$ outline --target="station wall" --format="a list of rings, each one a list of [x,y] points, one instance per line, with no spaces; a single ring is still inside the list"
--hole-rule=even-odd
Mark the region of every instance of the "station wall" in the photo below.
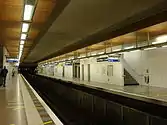
[[[166,87],[167,89],[167,65],[167,49],[165,48],[157,48],[159,49],[149,50],[146,51],[146,50],[134,52],[128,52],[124,53],[124,58],[131,68],[140,75],[142,76],[142,81],[139,83],[142,85],[147,85],[161,87]],[[149,84],[146,83],[144,79],[144,77],[146,74],[149,75],[150,81],[149,79]],[[147,72],[148,69],[148,74]]]
[[[3,66],[7,66],[5,67],[9,70],[8,71],[7,79],[10,79],[12,76],[12,71],[14,68],[16,72],[17,71],[16,67],[13,65],[15,64],[9,63],[6,61],[6,56],[10,55],[9,54],[6,48],[4,46],[3,48]]]
[[[83,80],[82,70],[82,65],[84,65],[84,80],[88,81],[88,66],[90,63],[90,81],[95,82],[106,83],[119,85],[123,86],[124,85],[123,72],[123,68],[121,63],[119,62],[98,62],[97,63],[96,58],[90,58],[88,59],[84,59],[80,61],[80,68],[81,66],[80,74],[81,78],[79,79]],[[112,71],[113,69],[112,73],[114,73],[110,76],[109,77],[107,73],[108,71],[108,66],[112,66]]]
[[[119,62],[97,62],[96,58],[87,58],[85,59],[81,59],[80,62],[80,80],[83,80],[88,81],[88,65],[90,65],[90,81],[95,82],[103,83],[114,84],[123,86],[124,85],[123,70],[122,64]],[[71,65],[64,65],[64,63],[61,63],[56,66],[52,66],[48,65],[44,67],[43,66],[42,72],[40,69],[40,73],[44,74],[48,76],[63,77],[63,66],[64,68],[64,77],[67,78],[73,78],[73,66]],[[111,74],[109,77],[108,73],[108,66],[112,66],[110,68],[110,70],[112,70],[110,74]],[[83,77],[82,68],[84,65],[84,79],[81,77]]]
[[[64,69],[65,67],[64,71],[65,75],[64,73],[64,77],[68,78],[72,78],[73,76],[73,66],[71,65],[65,65]]]
[[[63,71],[63,64],[58,64],[58,65],[54,67],[54,76],[62,77]]]
[[[125,52],[122,57],[131,69],[138,75],[140,79],[138,80],[140,85],[147,85],[159,87],[165,87],[167,88],[167,60],[167,49],[165,48],[156,48],[158,49],[150,50],[143,50],[132,52]],[[96,57],[82,59],[80,59],[80,80],[83,80],[88,81],[88,65],[90,65],[90,81],[94,82],[107,83],[119,85],[124,85],[124,79],[123,77],[124,73],[123,69],[124,67],[122,62],[113,62],[115,63],[109,62],[97,62]],[[63,66],[64,68],[64,77],[69,78],[73,78],[73,66],[71,65],[64,65],[64,63],[60,63],[59,65],[55,66],[54,65],[53,72],[54,76],[61,77],[63,76]],[[112,65],[113,67],[113,76],[109,77],[107,74],[108,65]],[[45,68],[48,66],[44,67],[42,72],[43,74],[52,75],[47,73],[49,72],[49,69]],[[149,76],[149,83],[146,83],[145,78],[145,76]],[[84,67],[84,71],[83,70],[82,68]],[[83,72],[84,72],[84,75],[83,76]]]

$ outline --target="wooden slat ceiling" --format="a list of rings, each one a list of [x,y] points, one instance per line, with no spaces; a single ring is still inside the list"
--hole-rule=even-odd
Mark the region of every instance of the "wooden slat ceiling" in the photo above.
[[[1,0],[0,3],[0,9],[1,7],[0,16],[0,23],[1,21],[0,29],[1,27],[0,34],[1,38],[0,39],[1,44],[5,45],[7,48],[9,52],[10,56],[15,57],[17,56],[18,52],[19,43],[21,27],[22,14],[23,8],[23,0]]]
[[[7,49],[9,53],[9,56],[13,57],[17,57],[19,48],[20,38],[22,22],[23,11],[24,7],[24,0],[1,0],[0,3],[0,9],[1,7],[0,16],[0,24],[1,22],[0,29],[0,44],[6,46]],[[38,0],[31,25],[29,30],[27,39],[25,42],[22,58],[27,56],[31,50],[34,40],[38,35],[41,29],[47,21],[49,16],[51,13],[56,4],[56,0]]]
[[[152,39],[158,36],[162,35],[167,34],[167,21],[156,25],[145,28],[137,31],[120,36],[119,36],[115,38],[104,41],[97,44],[92,45],[75,51],[71,52],[67,54],[61,55],[62,56],[51,58],[53,59],[46,60],[40,63],[50,62],[59,60],[64,59],[67,57],[75,56],[74,55],[74,53],[78,53],[81,54],[91,51],[95,51],[105,49],[105,48],[119,45],[127,44],[131,43],[135,43],[137,39],[138,42],[140,42],[148,40],[148,36],[149,34],[149,39]]]

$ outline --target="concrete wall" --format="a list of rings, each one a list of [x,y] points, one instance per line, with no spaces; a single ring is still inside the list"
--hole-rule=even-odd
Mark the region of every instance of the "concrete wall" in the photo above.
[[[129,52],[124,54],[124,58],[131,68],[140,75],[142,76],[142,82],[139,83],[142,85],[147,85],[145,82],[144,80],[144,76],[148,73],[146,73],[147,68],[149,71],[148,75],[150,76],[150,83],[148,85],[153,86],[162,87],[166,87],[167,89],[167,65],[166,67],[167,61],[167,49],[165,48],[157,48],[159,49],[152,50],[133,52]]]

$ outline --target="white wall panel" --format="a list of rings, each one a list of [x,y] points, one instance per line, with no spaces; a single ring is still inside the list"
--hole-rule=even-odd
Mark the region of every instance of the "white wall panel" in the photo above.
[[[90,64],[90,81],[104,83],[109,84],[124,85],[123,74],[123,68],[120,62],[113,62],[115,63],[109,62],[98,62],[97,63],[96,58],[91,58],[87,59],[82,59],[80,62],[80,66],[81,68],[83,63],[84,67],[84,80],[88,81],[88,64]],[[111,76],[110,81],[108,81],[109,77],[107,75],[107,65],[113,65],[113,76]],[[81,75],[81,81],[82,79],[82,67],[80,73],[81,73],[80,77]]]
[[[132,52],[126,53],[124,54],[124,58],[127,62],[138,74],[142,75],[143,79],[143,81],[139,84],[146,85],[147,85],[144,81],[144,75],[146,74],[146,70],[149,69],[150,83],[148,85],[153,86],[161,87],[165,87],[167,88],[167,54],[167,49],[165,48],[157,48],[159,49],[151,50],[136,52]]]
[[[70,65],[65,65],[65,77],[68,78],[72,78],[73,76],[73,69],[72,65],[68,66]]]

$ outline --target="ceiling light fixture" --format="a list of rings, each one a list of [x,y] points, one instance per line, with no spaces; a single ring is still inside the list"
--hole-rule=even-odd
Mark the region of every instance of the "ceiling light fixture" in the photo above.
[[[21,40],[20,43],[20,45],[24,45],[25,41]]]
[[[157,37],[155,42],[152,42],[152,44],[158,44],[167,42],[167,35],[164,35]]]
[[[21,39],[24,40],[26,39],[27,35],[25,34],[21,34]]]
[[[81,56],[83,58],[87,56]]]
[[[97,54],[95,53],[90,54],[93,56]]]
[[[148,48],[143,49],[145,50],[150,50],[158,48],[156,47],[152,47]]]
[[[121,51],[121,49],[120,49],[111,50],[114,52],[119,51]]]
[[[167,41],[167,35],[163,35],[158,37],[157,36],[156,41]]]
[[[22,26],[22,32],[28,32],[28,31],[30,24],[28,23],[23,23]]]
[[[129,51],[132,52],[137,52],[141,50],[138,49],[136,50]]]
[[[167,46],[167,45],[165,45],[161,47],[166,48]]]
[[[20,45],[20,50],[22,50],[24,46],[25,45]]]
[[[30,21],[32,19],[33,9],[34,11],[34,6],[32,5],[25,5],[24,12],[23,20],[26,21]]]
[[[123,49],[131,49],[135,47],[133,46],[128,46],[130,47],[126,47]]]
[[[23,51],[23,49],[20,49],[19,52],[22,53]]]
[[[152,44],[158,44],[166,42],[167,41],[154,41],[156,42],[152,42]]]
[[[18,56],[19,60],[20,60],[22,54],[19,54],[19,58]]]
[[[104,52],[100,52],[97,54],[104,54]]]

